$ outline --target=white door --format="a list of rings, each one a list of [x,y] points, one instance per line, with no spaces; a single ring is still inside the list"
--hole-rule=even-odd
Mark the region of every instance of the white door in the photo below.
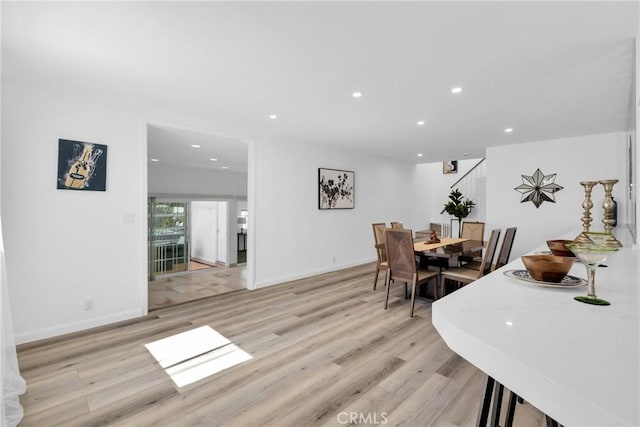
[[[191,241],[191,257],[208,263],[213,264],[219,260],[220,256],[218,249],[218,221],[219,215],[217,202],[199,201],[191,202],[191,219],[190,223]]]

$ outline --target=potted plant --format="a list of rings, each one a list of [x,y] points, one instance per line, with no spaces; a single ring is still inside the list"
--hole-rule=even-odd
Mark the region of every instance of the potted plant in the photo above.
[[[451,191],[450,195],[448,196],[450,200],[444,206],[443,211],[456,218],[459,224],[458,225],[459,237],[461,232],[461,220],[466,217],[470,214],[471,210],[475,205],[473,201],[468,198],[464,199],[464,197],[457,187],[456,189]]]

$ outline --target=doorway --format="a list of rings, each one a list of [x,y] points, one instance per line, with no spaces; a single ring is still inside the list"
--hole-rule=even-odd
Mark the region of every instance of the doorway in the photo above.
[[[150,260],[149,271],[156,280],[148,283],[149,308],[154,309],[151,294],[158,283],[166,278],[172,287],[180,283],[186,286],[190,283],[198,295],[202,295],[215,287],[234,290],[239,285],[244,289],[250,284],[246,272],[249,264],[242,264],[240,273],[229,272],[227,279],[205,278],[209,273],[235,269],[238,262],[238,251],[236,235],[244,233],[241,261],[247,261],[247,250],[251,246],[246,238],[248,231],[237,222],[240,215],[240,208],[247,208],[249,153],[249,143],[238,138],[158,124],[146,124],[148,166],[147,171],[147,189],[148,195],[162,201],[186,203],[186,217],[184,231],[180,231],[185,238],[175,241],[176,247],[171,253],[180,255],[180,260],[174,260],[169,275],[161,275],[154,271]],[[186,289],[172,289],[174,298]],[[153,240],[149,240],[149,255],[153,254]],[[183,264],[179,272],[177,264]],[[149,224],[155,223],[149,218]]]
[[[150,197],[148,201],[149,223],[148,241],[149,253],[149,280],[153,281],[162,276],[184,272],[195,271],[229,265],[228,252],[228,209],[226,201],[187,201],[165,200]]]

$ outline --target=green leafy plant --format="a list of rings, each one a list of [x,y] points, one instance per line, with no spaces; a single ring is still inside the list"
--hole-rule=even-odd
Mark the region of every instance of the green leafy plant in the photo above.
[[[444,211],[451,215],[455,217],[460,221],[465,218],[470,214],[471,210],[475,205],[473,201],[468,198],[464,199],[464,197],[457,187],[456,189],[451,191],[450,195],[448,196],[450,200],[444,206]]]

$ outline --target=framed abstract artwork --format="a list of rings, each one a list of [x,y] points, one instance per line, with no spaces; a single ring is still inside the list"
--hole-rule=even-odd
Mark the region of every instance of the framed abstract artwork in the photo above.
[[[355,198],[355,173],[351,171],[322,168],[318,168],[318,207],[320,210],[341,209],[353,209]]]
[[[105,145],[71,140],[59,139],[58,146],[58,162],[57,189],[74,190],[97,191],[106,191],[107,146]]]

